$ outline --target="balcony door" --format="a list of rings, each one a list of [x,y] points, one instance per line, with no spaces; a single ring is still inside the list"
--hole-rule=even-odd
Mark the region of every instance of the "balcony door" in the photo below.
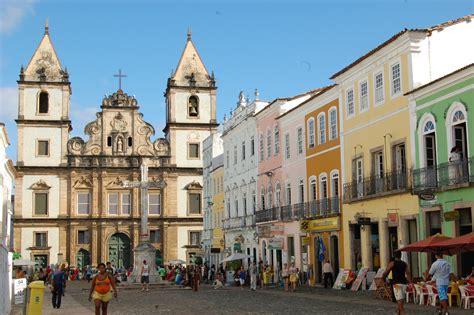
[[[402,189],[406,187],[406,152],[405,143],[394,146],[393,150],[394,154],[393,163],[394,163],[392,175],[392,189]]]
[[[375,192],[379,192],[383,191],[384,166],[384,159],[382,151],[378,151],[378,152],[373,153],[373,172],[375,183]]]
[[[363,196],[363,173],[364,175],[363,166],[363,158],[361,157],[353,160],[353,181],[355,185],[356,190],[356,194],[358,198]]]
[[[436,151],[436,137],[434,132],[424,135],[424,153],[425,158],[424,163],[426,170],[423,186],[428,187],[436,187],[437,180],[436,167],[437,162]]]

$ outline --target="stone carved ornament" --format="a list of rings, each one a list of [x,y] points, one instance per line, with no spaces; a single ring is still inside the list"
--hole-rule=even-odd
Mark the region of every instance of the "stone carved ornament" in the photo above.
[[[30,188],[30,189],[35,190],[49,190],[51,187],[43,180],[41,179],[31,185]]]

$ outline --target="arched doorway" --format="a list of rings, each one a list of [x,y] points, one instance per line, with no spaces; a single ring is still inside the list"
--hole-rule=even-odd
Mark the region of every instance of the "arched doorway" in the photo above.
[[[131,264],[131,259],[130,238],[126,234],[122,233],[115,233],[110,237],[108,245],[108,253],[109,261],[117,268],[129,268]]]
[[[81,269],[86,266],[90,265],[90,252],[84,249],[80,249],[77,254],[77,267]]]

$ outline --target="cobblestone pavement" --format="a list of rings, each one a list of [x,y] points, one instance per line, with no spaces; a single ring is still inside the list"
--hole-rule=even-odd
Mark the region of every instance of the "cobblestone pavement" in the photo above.
[[[135,290],[120,290],[118,300],[112,300],[109,305],[109,314],[115,315],[152,314],[183,314],[192,312],[196,314],[335,314],[395,314],[395,304],[390,302],[376,299],[373,291],[361,291],[357,292],[333,290],[326,290],[322,288],[302,288],[296,292],[285,292],[281,289],[273,288],[263,290],[251,291],[247,288],[243,289],[231,287],[215,290],[204,284],[199,292],[182,289],[176,287],[153,289],[146,293]],[[94,309],[92,303],[88,302],[88,285],[84,282],[70,282],[60,310],[51,307],[51,296],[50,292],[45,292],[44,315],[59,314],[73,315],[94,314]],[[436,309],[430,306],[419,306],[411,303],[406,306],[407,314],[437,314]],[[474,314],[473,310],[461,310],[457,307],[453,307],[449,314]],[[12,314],[19,314],[18,310]]]

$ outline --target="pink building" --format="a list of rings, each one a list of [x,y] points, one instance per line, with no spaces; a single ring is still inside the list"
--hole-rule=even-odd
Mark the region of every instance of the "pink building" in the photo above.
[[[285,136],[290,127],[282,129],[279,117],[288,111],[294,108],[318,92],[319,89],[289,98],[280,98],[276,99],[256,114],[258,150],[257,203],[256,223],[259,239],[260,257],[264,262],[273,266],[275,270],[281,270],[283,264],[294,262],[298,268],[302,268],[302,261],[300,240],[299,223],[293,220],[292,209],[292,204],[298,202],[297,191],[297,185],[293,183],[294,177],[289,182],[287,173],[283,169],[283,158],[286,154],[287,145]],[[302,161],[297,166],[298,172],[304,180],[305,172],[304,151],[300,157]],[[278,273],[274,272],[274,281],[276,281]]]

